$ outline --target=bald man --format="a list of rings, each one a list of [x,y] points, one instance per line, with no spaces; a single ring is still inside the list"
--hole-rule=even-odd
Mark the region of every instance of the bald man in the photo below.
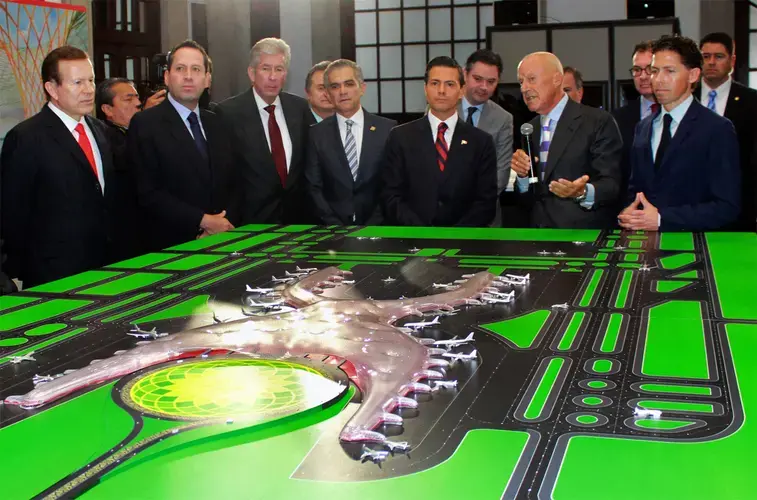
[[[556,55],[546,52],[538,52],[527,55],[518,65],[518,79],[524,100],[529,109],[539,115],[530,122],[533,127],[530,143],[535,181],[530,183],[531,167],[528,154],[521,148],[513,154],[512,168],[517,174],[516,190],[522,203],[528,208],[531,227],[548,228],[607,228],[613,226],[615,219],[614,206],[619,195],[622,142],[618,128],[610,113],[583,105],[570,99],[563,89],[563,67]]]

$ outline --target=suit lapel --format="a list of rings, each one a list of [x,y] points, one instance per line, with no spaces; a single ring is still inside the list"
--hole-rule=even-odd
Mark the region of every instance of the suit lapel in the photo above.
[[[302,117],[291,103],[287,104],[283,101],[289,101],[287,95],[283,93],[280,96],[281,104],[290,138],[292,145],[292,156],[290,160],[290,166],[287,178],[287,187],[290,187],[299,175],[300,165],[298,154],[303,139],[300,134]]]
[[[334,144],[333,152],[336,156],[338,160],[338,174],[344,178],[346,184],[350,185],[354,182],[344,148],[340,132],[336,115],[333,116],[333,123],[329,123],[329,134]],[[365,147],[365,143],[363,143],[363,147]],[[358,165],[360,169],[360,163]]]
[[[87,117],[85,119],[95,139],[99,151],[104,179],[105,190],[107,190],[110,182],[113,180],[114,168],[112,152],[110,145],[106,137],[99,127],[95,127],[93,118]]]
[[[732,81],[724,113],[724,117],[729,118],[732,122],[739,117],[740,113],[740,108],[738,103],[741,98],[740,91],[737,83]]]
[[[455,177],[459,170],[466,168],[465,158],[469,155],[467,151],[470,147],[468,143],[469,136],[466,129],[466,123],[458,121],[449,145],[448,146],[448,157],[445,165],[445,169],[441,176],[442,184]]]
[[[160,104],[163,115],[163,121],[166,127],[174,138],[178,147],[178,151],[183,153],[187,162],[193,169],[195,174],[201,176],[200,178],[207,178],[209,171],[208,165],[204,163],[191,134],[179,114],[168,99],[167,99]],[[203,123],[204,130],[205,123]],[[207,129],[205,133],[207,136]]]
[[[373,116],[365,111],[363,111],[364,117],[364,121],[362,137],[361,152],[359,162],[359,167],[357,180],[357,184],[361,184],[366,179],[371,178],[372,174],[372,170],[376,163],[376,159],[379,152],[379,145],[376,139],[376,122]]]
[[[477,128],[486,130],[488,125],[491,118],[491,106],[489,101],[486,101],[482,106],[481,110],[481,114],[479,117],[478,123],[476,127]]]
[[[416,168],[425,170],[427,175],[433,176],[432,178],[437,179],[442,173],[438,167],[436,146],[435,145],[435,137],[436,131],[432,131],[428,115],[424,115],[421,119],[416,120],[417,126],[416,130],[418,150],[418,158],[428,158],[428,161],[421,161],[419,166],[411,165],[410,168],[414,170]]]
[[[677,128],[674,136],[672,137],[659,171],[664,171],[666,165],[670,159],[675,157],[677,153],[677,149],[681,147],[685,142],[687,138],[695,128],[697,119],[702,109],[706,109],[699,102],[692,101],[689,107]]]
[[[44,115],[51,136],[64,150],[69,152],[77,161],[77,163],[81,168],[85,169],[88,174],[94,176],[91,166],[83,151],[61,119],[46,105],[45,105],[42,111]]]
[[[550,143],[545,174],[545,181],[549,179],[555,167],[571,140],[575,131],[579,126],[581,117],[580,106],[569,99],[559,119]]]

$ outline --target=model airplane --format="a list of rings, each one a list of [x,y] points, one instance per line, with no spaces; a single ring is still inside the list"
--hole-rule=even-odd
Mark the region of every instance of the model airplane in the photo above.
[[[298,266],[296,266],[296,271],[299,272],[312,273],[317,271],[319,269],[315,268],[301,268]]]
[[[567,303],[562,303],[560,304],[554,304],[550,307],[553,309],[559,309],[566,310],[569,308],[569,304]]]
[[[434,385],[432,389],[434,391],[441,389],[457,389],[457,380],[448,380],[450,381],[442,380],[434,381]]]
[[[295,277],[291,277],[277,278],[276,277],[272,275],[272,281],[276,283],[288,283],[295,280]]]
[[[126,334],[138,338],[152,339],[156,339],[168,336],[168,333],[158,333],[156,327],[150,330],[142,330],[139,326],[135,324],[133,329]]]
[[[300,278],[309,274],[311,274],[308,272],[296,272],[292,273],[288,271],[285,271],[285,276],[293,278]]]
[[[384,282],[387,283],[395,282],[396,280],[396,278],[388,277],[381,280]]]
[[[257,293],[266,295],[271,293],[275,290],[272,288],[265,288],[257,287],[253,288],[248,285],[246,285],[246,289],[245,291],[249,293]]]
[[[41,375],[35,374],[32,380],[33,384],[36,386],[43,383],[52,382],[56,377],[48,375]],[[63,376],[61,375],[63,374],[59,375],[57,376]]]
[[[458,346],[466,344],[474,341],[474,333],[470,332],[468,336],[463,339],[459,339],[455,336],[453,339],[445,340],[438,340],[433,343],[433,345],[442,346],[449,348]]]
[[[545,250],[542,250],[536,253],[541,256],[546,256],[550,255],[550,252]]]
[[[517,281],[526,282],[530,281],[530,273],[529,273],[524,276],[517,275],[511,274],[506,274],[505,277],[509,278],[509,279]]]
[[[285,304],[285,299],[280,299],[268,302],[258,302],[251,298],[249,298],[246,302],[248,306],[252,307],[265,308],[277,308],[277,307]]]
[[[428,321],[412,322],[404,324],[402,327],[414,329],[412,330],[422,329],[429,326],[436,325],[440,324],[439,320],[440,316],[436,316],[432,321]]]
[[[662,416],[662,412],[659,410],[638,408],[638,407],[634,409],[634,416],[638,418],[647,418],[658,419]]]
[[[27,354],[19,356],[11,356],[9,360],[11,364],[17,364],[21,363],[25,361],[36,361],[36,359],[31,355],[33,355],[35,351],[32,351]]]
[[[555,252],[553,252],[553,255],[558,256],[564,256],[567,254],[564,252],[559,250]]]
[[[414,247],[409,250],[409,251],[415,253],[420,251],[422,249],[416,248],[418,247]]]
[[[239,257],[244,255],[240,252],[236,251],[233,252],[229,255],[233,257]]]
[[[390,453],[389,451],[377,451],[369,449],[364,447],[363,452],[360,458],[361,464],[369,461],[381,467],[381,463],[382,463],[386,460]]]
[[[481,297],[484,302],[492,304],[501,303],[509,303],[513,302],[514,298],[514,290],[509,293],[484,293]]]
[[[577,246],[582,246],[586,243],[582,241],[573,241],[573,244]]]
[[[355,284],[355,280],[342,280],[341,283],[346,285],[350,285]]]
[[[462,361],[473,360],[477,359],[477,350],[474,349],[471,353],[467,354],[461,353],[456,353],[446,352],[441,355],[446,358],[450,358],[452,362],[458,361]]]
[[[452,283],[433,283],[433,288],[454,289],[458,288],[458,286]]]
[[[626,249],[627,248],[621,245],[619,245],[614,247],[614,250],[621,251]]]
[[[646,264],[642,264],[639,268],[638,270],[644,272],[650,271],[652,269],[656,268],[656,266],[649,266]]]
[[[387,447],[392,455],[396,452],[407,453],[410,449],[410,444],[406,441],[396,442],[387,440],[383,443],[385,447]]]

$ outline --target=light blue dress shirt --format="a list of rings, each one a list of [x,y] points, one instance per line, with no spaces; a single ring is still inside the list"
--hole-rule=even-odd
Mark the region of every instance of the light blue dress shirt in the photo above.
[[[463,113],[462,117],[463,121],[467,121],[468,113],[468,109],[472,107],[476,108],[478,110],[474,114],[472,118],[473,124],[476,127],[478,127],[479,120],[482,112],[484,104],[479,104],[481,105],[474,106],[469,103],[465,97],[463,97],[462,102],[462,109]]]
[[[168,95],[168,100],[171,104],[176,110],[179,114],[185,126],[191,135],[194,139],[188,119],[188,118],[191,113],[196,113],[198,121],[204,137],[207,139],[207,137],[203,127],[198,105],[194,110],[191,110],[174,99],[170,93]]]
[[[693,95],[691,95],[670,112],[668,112],[663,108],[661,113],[653,120],[652,125],[651,145],[653,156],[653,162],[656,157],[657,150],[661,141],[664,114],[670,114],[672,119],[670,128],[671,140],[674,136],[683,118],[693,101]]]

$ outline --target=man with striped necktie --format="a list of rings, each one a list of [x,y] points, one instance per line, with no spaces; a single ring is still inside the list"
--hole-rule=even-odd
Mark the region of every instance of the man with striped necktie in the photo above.
[[[459,118],[457,108],[464,91],[464,72],[455,60],[445,55],[432,59],[426,66],[424,90],[429,107],[428,115],[393,129],[387,142],[385,163],[383,168],[384,178],[383,202],[387,223],[395,225],[439,226],[488,226],[494,218],[498,193],[497,187],[496,154],[492,136]]]
[[[390,131],[396,125],[395,121],[374,115],[364,110],[361,105],[361,98],[366,88],[361,67],[354,62],[343,58],[329,64],[324,72],[323,79],[336,113],[310,128],[309,146],[305,171],[309,191],[321,223],[328,225],[377,225],[383,220],[379,204],[379,194],[381,187],[381,175],[380,170],[385,144]]]
[[[552,228],[607,228],[613,223],[615,216],[614,210],[621,180],[620,165],[622,150],[622,142],[618,128],[612,116],[605,111],[580,104],[568,98],[562,89],[563,69],[559,59],[553,54],[546,52],[536,52],[525,57],[518,66],[518,78],[524,100],[530,110],[539,114],[531,123],[535,132],[531,138],[530,148],[535,156],[532,161],[521,148],[513,154],[512,167],[518,176],[515,188],[530,211],[530,222],[533,227]],[[534,174],[539,182],[528,184],[532,162]]]

